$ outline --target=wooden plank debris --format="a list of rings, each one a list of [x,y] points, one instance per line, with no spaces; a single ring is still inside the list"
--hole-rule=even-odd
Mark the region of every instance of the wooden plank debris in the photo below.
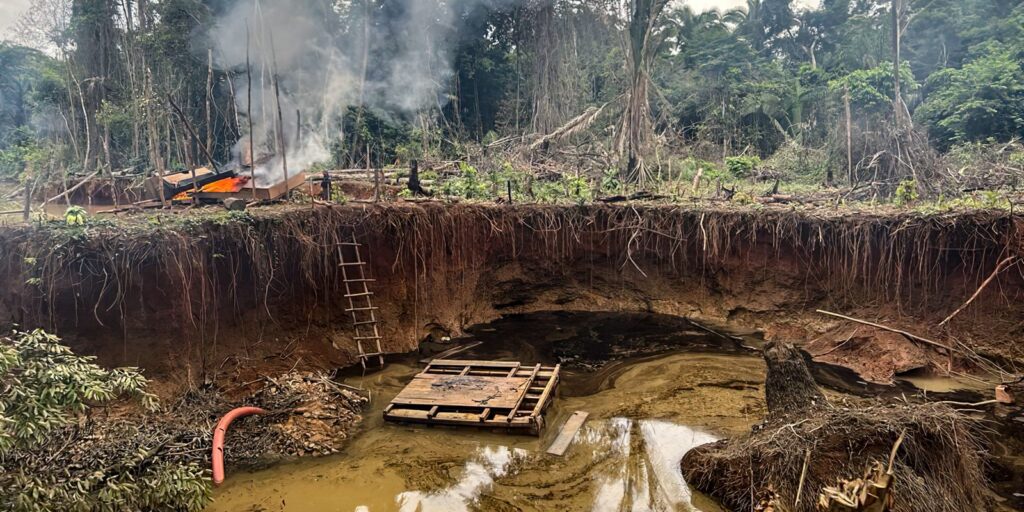
[[[424,371],[417,375],[413,379],[385,409],[384,416],[386,421],[489,428],[539,435],[544,426],[543,413],[551,401],[559,379],[560,366],[524,366],[519,362],[435,359],[430,361]]]
[[[590,413],[583,411],[575,411],[567,420],[563,425],[561,430],[557,437],[551,444],[547,450],[548,454],[559,456],[563,456],[577,434],[582,427]]]
[[[482,344],[483,343],[478,341],[457,346],[444,351],[431,357],[428,357],[420,360],[420,364],[428,364],[434,360],[439,359],[445,359],[457,354],[473,348]]]

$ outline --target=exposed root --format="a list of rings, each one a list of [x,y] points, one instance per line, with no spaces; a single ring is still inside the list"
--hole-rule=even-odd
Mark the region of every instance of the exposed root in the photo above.
[[[216,365],[220,327],[243,312],[256,313],[260,326],[282,321],[288,306],[308,314],[340,297],[343,288],[336,255],[337,244],[354,235],[367,246],[374,265],[372,273],[392,290],[395,306],[415,316],[445,295],[474,293],[458,287],[469,275],[481,275],[500,263],[516,262],[565,271],[583,264],[607,269],[608,275],[671,276],[709,288],[718,286],[731,267],[755,257],[799,267],[808,300],[827,296],[826,306],[848,311],[847,305],[894,305],[896,314],[946,315],[975,290],[1001,260],[1022,253],[1017,227],[1024,219],[993,211],[943,215],[781,209],[700,208],[654,205],[557,207],[536,205],[426,204],[258,209],[242,214],[191,214],[121,219],[117,224],[101,223],[82,229],[53,224],[0,231],[0,275],[11,286],[0,291],[0,314],[19,324],[87,334],[91,327],[121,328],[127,354],[133,333],[160,324],[180,328],[184,351],[207,368]],[[1021,290],[1022,273],[1008,269],[998,276],[976,303],[1014,304]],[[953,337],[970,320],[961,315],[947,325]]]

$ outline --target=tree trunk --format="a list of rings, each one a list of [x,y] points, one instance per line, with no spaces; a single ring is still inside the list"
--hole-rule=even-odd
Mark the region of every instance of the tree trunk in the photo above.
[[[791,344],[778,342],[770,342],[765,345],[763,356],[767,364],[767,373],[765,387],[766,399],[769,417],[777,417],[806,412],[810,408],[816,405],[825,403],[825,399],[807,368],[803,354]]]

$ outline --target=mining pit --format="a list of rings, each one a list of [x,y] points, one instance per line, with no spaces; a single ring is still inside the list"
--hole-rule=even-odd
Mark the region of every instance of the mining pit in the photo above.
[[[760,354],[765,342],[788,342],[801,348],[816,382],[833,405],[862,400],[973,405],[991,401],[994,389],[1024,356],[1023,273],[1000,263],[1019,256],[1021,217],[994,212],[937,215],[772,208],[693,209],[658,206],[590,206],[568,207],[414,204],[254,208],[242,215],[212,217],[190,212],[92,227],[83,235],[26,226],[0,231],[0,273],[8,284],[0,293],[0,318],[18,326],[50,328],[79,353],[97,355],[101,364],[140,366],[165,399],[204,389],[225,390],[206,414],[214,417],[246,402],[265,382],[298,372],[337,372],[337,384],[369,401],[358,419],[347,413],[335,441],[304,450],[301,442],[270,462],[230,455],[244,451],[247,430],[273,419],[242,419],[227,438],[228,476],[208,510],[725,510],[721,497],[705,495],[684,479],[679,460],[699,445],[746,434],[765,420],[765,364]],[[424,367],[420,360],[463,345],[472,345],[452,358],[562,365],[561,381],[539,436],[511,436],[508,432],[384,423],[384,408]],[[971,413],[992,422],[985,448],[993,509],[1022,507],[1020,407],[988,404]],[[382,368],[362,367],[339,250],[349,239],[361,243],[385,361]],[[564,457],[543,453],[575,410],[590,413]]]

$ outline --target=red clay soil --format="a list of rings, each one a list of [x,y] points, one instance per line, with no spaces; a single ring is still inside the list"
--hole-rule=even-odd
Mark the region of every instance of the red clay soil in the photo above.
[[[209,211],[163,216],[159,221],[138,217],[73,233],[61,225],[0,230],[0,301],[0,321],[54,329],[79,351],[99,355],[102,363],[142,365],[152,374],[183,383],[225,374],[238,378],[297,367],[338,367],[356,361],[334,244],[354,236],[366,245],[387,351],[410,351],[430,332],[460,333],[465,327],[507,314],[547,310],[651,312],[685,316],[735,328],[763,330],[767,339],[796,342],[826,361],[856,369],[867,379],[884,382],[901,372],[930,365],[945,367],[946,357],[897,335],[816,314],[820,308],[899,327],[933,339],[959,341],[983,353],[1004,357],[1023,357],[1024,281],[1019,267],[1011,267],[944,330],[935,325],[964,302],[1007,254],[1020,253],[1018,229],[1024,219],[996,211],[938,215],[759,208],[709,210],[662,206],[502,206],[399,203],[387,206],[356,204],[334,207],[263,207],[235,217]]]

